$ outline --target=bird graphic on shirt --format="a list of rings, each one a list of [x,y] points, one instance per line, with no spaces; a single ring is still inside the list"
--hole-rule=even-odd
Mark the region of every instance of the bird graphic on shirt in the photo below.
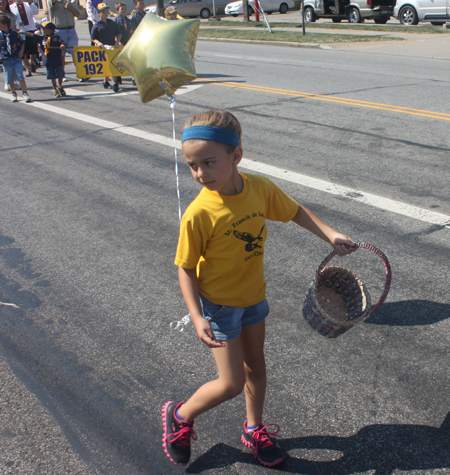
[[[257,248],[261,248],[260,244],[258,243],[264,239],[261,236],[265,226],[265,224],[264,224],[258,236],[256,237],[255,237],[250,233],[245,232],[233,231],[233,234],[238,238],[248,243],[245,246],[245,251],[250,252]]]

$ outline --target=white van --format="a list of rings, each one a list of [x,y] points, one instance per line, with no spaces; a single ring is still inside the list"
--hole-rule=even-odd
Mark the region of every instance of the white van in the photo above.
[[[169,2],[164,4],[164,9],[171,5],[175,6],[179,15],[186,18],[191,17],[200,17],[206,19],[213,15],[213,0],[172,0]],[[153,5],[144,9],[147,11],[156,14],[157,6]]]
[[[420,20],[420,22],[427,21],[434,25],[443,25],[449,18],[449,13],[448,8],[449,4],[449,0],[397,0],[393,15],[397,19],[404,25],[417,25]]]
[[[362,23],[366,19],[372,19],[378,24],[384,24],[388,21],[394,10],[395,0],[304,0],[305,16],[305,23],[313,22],[320,18],[330,18],[334,23],[338,23],[346,19],[351,23]]]

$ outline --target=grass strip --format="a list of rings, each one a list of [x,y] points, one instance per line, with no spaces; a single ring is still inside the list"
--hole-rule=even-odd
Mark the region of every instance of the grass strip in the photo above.
[[[448,34],[450,30],[446,30],[441,26],[426,25],[414,26],[401,26],[366,24],[348,24],[342,23],[338,24],[332,23],[310,23],[306,25],[306,30],[317,29],[329,29],[360,30],[391,32],[410,34]],[[248,28],[263,29],[265,23],[252,21],[249,22],[239,21],[222,20],[218,22],[216,21],[202,22],[200,27],[221,27]],[[269,21],[272,28],[297,28],[302,29],[302,24],[297,22],[271,22],[269,17]]]
[[[272,33],[265,31],[214,29],[201,29],[199,33],[199,37],[208,38],[219,38],[230,39],[249,40],[268,41],[287,42],[312,44],[364,42],[402,40],[402,38],[360,35],[354,35],[344,34],[346,35],[333,34],[309,33],[303,36],[302,32],[282,31],[276,31]]]

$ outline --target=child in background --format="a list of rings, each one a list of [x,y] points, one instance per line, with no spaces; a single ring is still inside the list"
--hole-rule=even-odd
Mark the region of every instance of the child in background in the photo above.
[[[118,24],[109,18],[110,11],[108,5],[105,3],[99,3],[97,8],[100,18],[100,20],[94,24],[91,33],[91,39],[95,46],[103,48],[108,46],[114,48],[118,48],[120,45],[121,35]],[[113,83],[113,92],[119,92],[119,86],[116,78],[104,77],[103,87],[106,89],[110,87],[109,78]]]
[[[132,21],[127,16],[127,5],[123,2],[117,2],[115,5],[117,15],[114,20],[118,24],[121,35],[120,45],[126,45],[131,37],[133,32],[132,25]],[[122,84],[122,79],[119,75],[116,79],[116,84]]]
[[[34,32],[37,34],[43,35],[43,31],[42,24],[45,22],[50,21],[47,16],[48,16],[48,12],[46,10],[44,13],[44,17],[42,18],[40,22],[36,22],[35,25],[37,30]],[[43,56],[43,52],[39,46],[38,50],[37,55],[35,62],[36,68],[40,67],[42,65],[46,66],[45,65],[45,56]]]
[[[55,34],[55,26],[51,21],[47,21],[42,23],[41,26],[44,34],[40,35],[34,34],[30,32],[26,32],[25,35],[33,37],[35,42],[39,44],[45,58],[45,66],[47,70],[47,79],[51,79],[55,97],[65,96],[66,92],[62,86],[63,80],[65,76],[63,67],[62,50],[66,47],[61,37]]]
[[[146,14],[145,10],[145,5],[144,0],[134,0],[135,13],[131,16],[132,25],[133,31],[135,31]]]
[[[123,2],[119,2],[115,4],[117,16],[114,20],[117,24],[119,26],[119,30],[121,34],[121,38],[120,43],[122,45],[126,45],[133,33],[132,22],[127,16],[127,5]]]
[[[29,32],[33,33],[35,30],[35,15],[38,15],[39,11],[39,7],[30,0],[28,1],[20,0],[10,1],[10,6],[12,13],[16,15],[16,22],[18,22],[17,30],[21,30],[21,32]],[[37,53],[37,47],[33,40],[27,35],[25,38],[25,47],[23,57],[23,63],[27,70],[26,77],[30,77],[36,70],[35,61]]]
[[[0,15],[0,56],[2,60],[5,82],[8,85],[11,92],[11,102],[18,102],[15,83],[15,77],[16,77],[23,92],[23,98],[25,102],[31,102],[30,96],[28,95],[26,83],[23,73],[22,59],[24,52],[25,43],[17,32],[11,29],[11,21],[9,17],[5,15]]]
[[[8,0],[0,0],[0,16],[6,15],[10,20],[11,22],[11,28],[12,30],[17,31],[16,23],[17,19],[16,15],[12,13],[11,9],[10,8]],[[20,90],[20,86],[17,80],[17,78],[15,78],[15,87],[16,91]],[[5,91],[10,91],[10,87],[5,81],[5,86],[4,87]],[[5,80],[6,82],[6,74],[5,76]]]
[[[178,16],[178,11],[176,7],[172,5],[171,5],[166,8],[164,16],[165,16],[165,19],[170,20],[183,20],[184,18],[179,15]]]
[[[143,18],[144,18],[146,14],[145,9],[145,5],[144,0],[134,0],[134,5],[135,9],[131,17],[133,33],[135,32]],[[132,85],[136,85],[135,79],[133,77],[132,81]]]
[[[193,430],[194,418],[245,391],[247,417],[241,438],[243,444],[252,449],[259,462],[266,466],[275,466],[284,460],[283,453],[272,437],[279,431],[269,432],[263,422],[263,412],[266,387],[266,370],[264,352],[265,322],[269,309],[266,299],[266,283],[264,277],[264,243],[266,239],[266,219],[287,222],[292,221],[326,241],[341,255],[356,251],[357,247],[349,237],[339,233],[321,221],[317,216],[288,196],[267,178],[255,175],[239,173],[238,167],[243,155],[241,144],[241,127],[235,116],[226,111],[206,111],[188,120],[182,136],[182,148],[193,177],[203,188],[184,213],[180,227],[180,234],[175,261],[178,271],[181,290],[199,338],[211,349],[218,369],[218,378],[203,385],[186,402],[168,401],[163,407],[163,447],[171,461],[179,465],[186,465],[190,457],[190,438],[198,438]]]

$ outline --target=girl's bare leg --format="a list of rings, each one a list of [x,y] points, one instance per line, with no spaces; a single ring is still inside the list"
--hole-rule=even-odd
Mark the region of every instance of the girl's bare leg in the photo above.
[[[242,329],[241,339],[244,356],[244,369],[246,378],[245,387],[246,406],[248,425],[252,426],[261,424],[263,413],[267,380],[266,375],[266,367],[264,353],[265,327],[265,319],[257,324]]]
[[[191,397],[187,402],[180,407],[178,414],[184,419],[188,421],[192,421],[199,415],[229,399],[235,397],[242,392],[245,384],[244,355],[242,344],[242,334],[240,337],[232,340],[227,340],[224,347],[213,348],[212,351],[215,359],[219,374],[218,379],[207,383],[200,387]]]

